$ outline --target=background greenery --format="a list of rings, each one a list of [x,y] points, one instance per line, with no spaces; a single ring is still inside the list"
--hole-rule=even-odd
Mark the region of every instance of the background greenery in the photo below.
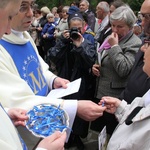
[[[70,5],[72,1],[73,2],[74,1],[78,3],[80,1],[78,0],[36,0],[37,5],[38,3],[39,8],[43,7],[44,6],[48,6],[50,9],[56,6],[57,7],[61,5],[65,6],[66,5]],[[140,10],[141,4],[142,4],[144,0],[123,0],[124,2],[129,4],[133,11],[138,12]],[[99,0],[89,0],[91,9],[94,11],[95,11],[96,5],[101,1]],[[113,1],[114,0],[105,0],[109,3]]]

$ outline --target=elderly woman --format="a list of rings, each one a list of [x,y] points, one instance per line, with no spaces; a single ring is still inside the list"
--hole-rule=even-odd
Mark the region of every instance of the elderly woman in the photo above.
[[[118,97],[122,91],[126,86],[128,78],[135,60],[135,55],[138,51],[139,48],[141,44],[141,40],[133,33],[133,27],[136,20],[136,18],[133,11],[126,5],[127,6],[122,6],[116,9],[110,16],[110,21],[112,30],[112,34],[105,40],[99,49],[100,56],[98,60],[99,60],[99,69],[94,66],[92,68],[93,73],[97,76],[98,80],[97,79],[96,98],[96,102],[104,96],[109,96]],[[100,131],[106,124],[107,129],[107,133],[111,135],[113,131],[118,123],[114,115],[111,115],[106,113],[103,117],[99,118],[100,119],[96,121],[96,124],[101,124],[98,127]]]
[[[61,35],[64,30],[68,29],[68,21],[67,21],[69,14],[68,16],[68,11],[70,7],[71,6],[64,6],[62,10],[62,18],[58,24],[55,31],[55,36],[56,38],[60,38]]]
[[[41,35],[42,36],[44,49],[45,55],[47,54],[47,50],[51,47],[55,46],[55,39],[54,34],[55,28],[57,25],[57,24],[54,19],[54,15],[52,13],[48,13],[46,17],[48,22],[45,24],[42,30]]]

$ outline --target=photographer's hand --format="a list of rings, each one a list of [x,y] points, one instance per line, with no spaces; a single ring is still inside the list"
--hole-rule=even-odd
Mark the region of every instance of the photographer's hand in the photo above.
[[[70,37],[70,35],[69,30],[64,30],[62,34],[64,38],[69,39]]]

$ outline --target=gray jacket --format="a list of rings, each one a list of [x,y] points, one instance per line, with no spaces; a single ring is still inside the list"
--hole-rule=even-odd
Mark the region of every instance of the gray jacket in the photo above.
[[[107,50],[103,51],[101,52],[103,52],[101,60],[100,75],[99,79],[98,80],[98,84],[96,92],[96,98],[100,99],[103,96],[109,96],[118,97],[119,95],[125,87],[126,86],[128,77],[130,73],[135,60],[135,55],[138,51],[141,44],[141,40],[135,35],[132,33],[134,32],[130,32],[125,38],[120,41],[118,46],[115,46]]]

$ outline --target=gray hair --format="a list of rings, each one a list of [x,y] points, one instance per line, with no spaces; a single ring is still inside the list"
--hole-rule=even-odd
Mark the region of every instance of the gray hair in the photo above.
[[[89,7],[89,2],[86,0],[80,0],[82,1],[79,3],[85,2]]]
[[[80,21],[83,25],[83,20],[79,17],[73,17],[72,19],[68,20],[68,25],[70,28],[70,24],[75,21]]]
[[[64,6],[62,10],[63,11],[68,12],[68,11],[70,7],[71,6]]]
[[[47,18],[53,17],[54,19],[54,14],[52,14],[51,12],[47,14],[46,17]]]
[[[112,14],[111,12],[110,19],[110,23],[111,23],[116,20],[120,20],[124,21],[131,29],[133,27],[137,19],[134,13],[131,8],[127,5],[126,5],[119,7],[116,9],[115,10]]]
[[[109,6],[109,4],[107,2],[103,1],[102,1],[98,3],[98,8],[99,8],[103,9],[105,13],[108,13],[110,11]]]
[[[41,12],[45,13],[46,14],[50,13],[50,9],[46,6],[45,6],[41,8]]]
[[[110,3],[110,7],[111,5],[114,6],[116,8],[126,5],[122,0],[114,0],[114,1]]]

